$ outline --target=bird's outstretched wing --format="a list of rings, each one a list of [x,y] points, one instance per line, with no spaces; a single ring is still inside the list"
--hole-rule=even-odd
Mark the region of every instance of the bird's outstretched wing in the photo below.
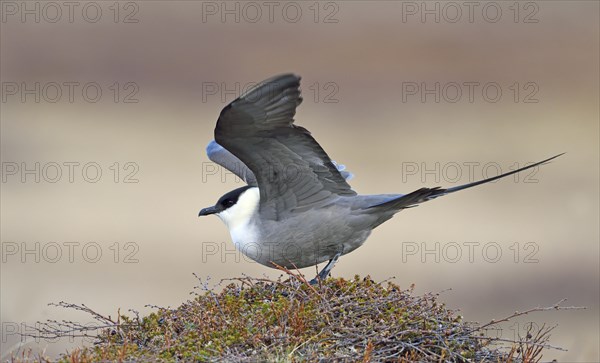
[[[440,187],[430,188],[422,188],[408,194],[374,205],[369,206],[368,209],[375,211],[389,210],[390,211],[398,211],[402,209],[413,207],[419,204],[433,199],[438,197],[486,183],[535,167],[548,162],[564,154],[560,154],[510,172],[478,181],[458,186],[444,189]]]
[[[260,192],[260,213],[263,218],[277,220],[287,213],[304,210],[326,203],[338,196],[352,196],[356,195],[329,157],[307,130],[293,124],[296,108],[301,102],[299,86],[301,78],[289,73],[266,80],[225,107],[221,112],[215,130],[215,140],[245,164],[255,176]]]

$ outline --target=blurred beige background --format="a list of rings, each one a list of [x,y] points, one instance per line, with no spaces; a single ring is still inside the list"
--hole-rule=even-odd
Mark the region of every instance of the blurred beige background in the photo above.
[[[278,276],[279,272],[251,262],[235,254],[226,229],[217,218],[196,218],[199,209],[213,204],[221,195],[241,184],[209,163],[204,151],[221,108],[249,84],[286,71],[301,74],[304,100],[296,115],[297,123],[309,129],[334,160],[344,163],[356,176],[350,183],[358,193],[410,192],[422,186],[450,186],[493,175],[498,166],[504,171],[563,152],[567,153],[538,171],[442,198],[405,212],[378,228],[363,247],[340,259],[333,276],[371,275],[376,281],[394,276],[403,288],[415,282],[417,293],[453,288],[441,297],[453,308],[460,308],[466,320],[483,322],[538,305],[551,305],[566,297],[567,305],[586,306],[588,310],[538,313],[504,326],[503,337],[512,338],[530,321],[558,325],[550,342],[569,351],[548,350],[544,360],[599,362],[599,3],[594,1],[510,2],[475,2],[471,19],[464,3],[436,3],[375,1],[274,3],[270,17],[268,6],[259,3],[168,1],[75,3],[71,19],[68,8],[48,8],[44,2],[2,2],[0,37],[2,177],[1,192],[1,307],[3,359],[15,347],[23,324],[51,318],[89,319],[83,315],[46,306],[62,300],[84,304],[113,317],[118,308],[150,311],[144,305],[178,306],[198,282],[191,273],[210,279],[209,284],[240,274]],[[63,351],[69,342],[39,342],[51,356]],[[471,103],[467,94],[469,82],[477,82]],[[498,87],[503,95],[496,103],[490,101]],[[453,103],[457,85],[464,94]],[[73,165],[73,180],[69,182],[69,165]],[[67,96],[73,86],[73,103]]]

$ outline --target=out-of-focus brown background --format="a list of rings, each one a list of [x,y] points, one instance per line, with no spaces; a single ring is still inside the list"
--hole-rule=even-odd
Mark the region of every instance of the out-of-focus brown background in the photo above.
[[[599,2],[589,1],[465,3],[424,2],[256,2],[74,2],[71,9],[62,3],[2,1],[1,28],[2,256],[1,281],[2,359],[19,347],[17,334],[38,320],[61,318],[87,321],[87,316],[46,306],[50,302],[84,303],[102,313],[115,315],[118,308],[151,311],[144,305],[178,306],[198,283],[192,272],[212,283],[241,274],[279,276],[279,272],[246,260],[234,252],[227,230],[216,217],[197,219],[199,209],[213,204],[220,195],[241,185],[232,176],[209,163],[204,151],[221,108],[252,83],[286,71],[301,74],[304,100],[296,115],[297,123],[309,129],[334,160],[344,163],[356,175],[350,184],[360,193],[410,192],[422,186],[458,185],[564,152],[562,157],[536,171],[442,198],[402,213],[376,230],[364,246],[341,259],[333,276],[371,275],[377,281],[393,276],[403,288],[415,282],[417,293],[453,288],[441,295],[451,308],[460,308],[466,320],[483,322],[538,305],[551,305],[566,297],[567,305],[586,306],[588,310],[537,313],[508,324],[498,333],[509,339],[524,333],[527,322],[557,324],[551,343],[569,351],[548,351],[544,360],[599,361]],[[82,341],[38,343],[52,356]]]

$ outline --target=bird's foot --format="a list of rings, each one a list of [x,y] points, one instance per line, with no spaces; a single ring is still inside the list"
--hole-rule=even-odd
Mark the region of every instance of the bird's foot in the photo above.
[[[331,271],[335,264],[338,260],[341,255],[341,252],[335,255],[328,263],[318,274],[318,275],[309,282],[311,285],[315,285],[319,283],[319,281],[325,280],[329,275]]]

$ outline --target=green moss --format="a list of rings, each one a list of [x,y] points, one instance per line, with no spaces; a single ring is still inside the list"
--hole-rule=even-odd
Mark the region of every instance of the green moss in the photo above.
[[[403,290],[394,283],[375,283],[368,277],[354,276],[353,280],[328,279],[315,287],[299,282],[295,277],[285,281],[269,281],[242,277],[219,291],[207,291],[175,309],[160,309],[142,318],[122,315],[118,326],[100,331],[97,344],[94,348],[80,348],[62,357],[65,362],[111,361],[116,360],[158,361],[266,360],[271,361],[358,360],[457,361],[497,362],[516,358],[489,347],[489,339],[481,339],[472,324],[462,323],[462,317],[436,301],[438,296],[431,294],[416,297],[411,290]]]

